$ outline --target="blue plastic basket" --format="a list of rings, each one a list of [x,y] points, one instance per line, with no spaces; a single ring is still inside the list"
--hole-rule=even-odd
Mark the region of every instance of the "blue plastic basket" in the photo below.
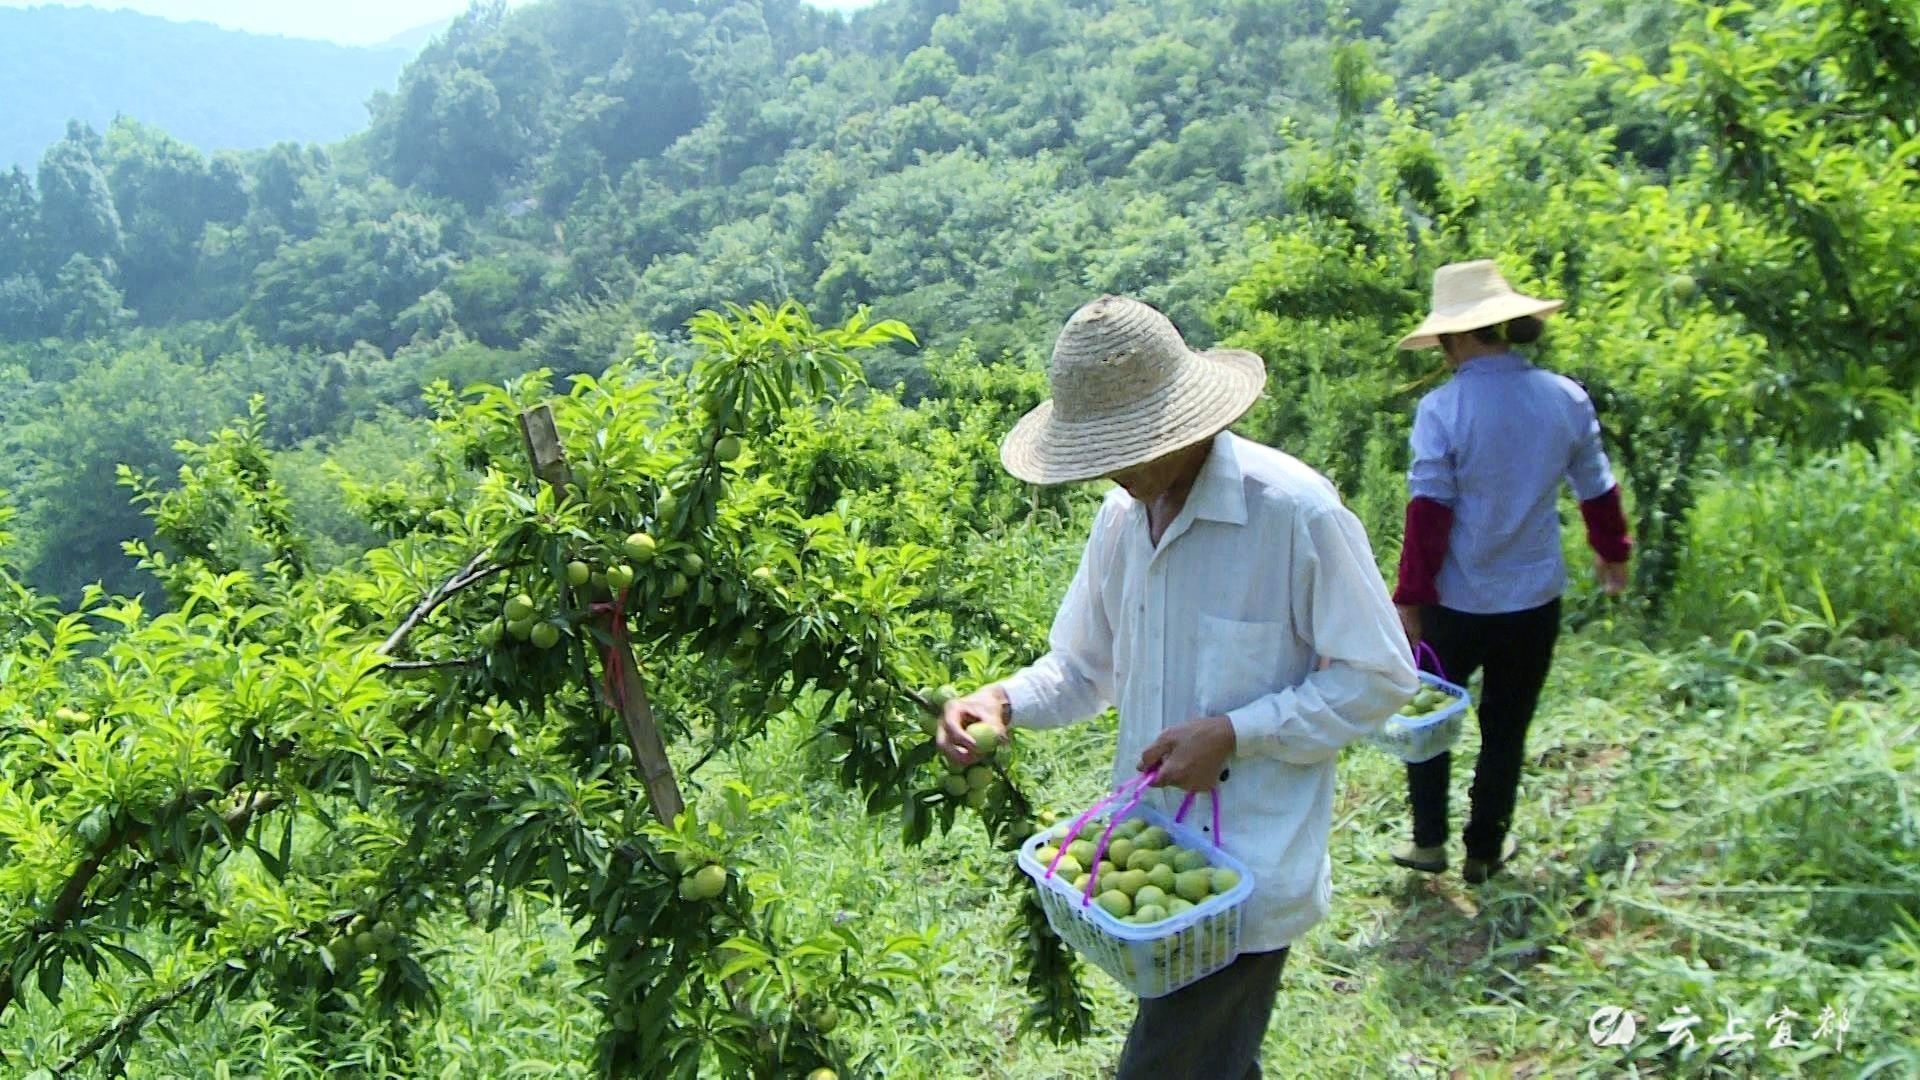
[[[1424,670],[1417,673],[1422,682],[1448,693],[1453,700],[1442,708],[1421,716],[1395,715],[1370,737],[1372,742],[1410,764],[1421,763],[1451,749],[1461,732],[1470,700],[1467,689]]]
[[[1036,833],[1019,848],[1018,866],[1034,880],[1050,926],[1058,936],[1139,998],[1159,998],[1227,966],[1240,954],[1242,911],[1253,889],[1253,876],[1245,864],[1215,845],[1211,836],[1136,802],[1113,814],[1111,825],[1136,817],[1166,830],[1176,844],[1205,853],[1211,866],[1232,869],[1240,881],[1225,893],[1213,896],[1178,915],[1144,926],[1118,920],[1038,860],[1038,849],[1051,841],[1064,841],[1072,823],[1064,823]]]

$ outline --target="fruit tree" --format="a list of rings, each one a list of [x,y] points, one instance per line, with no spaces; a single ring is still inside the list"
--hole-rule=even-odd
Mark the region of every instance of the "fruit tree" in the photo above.
[[[782,713],[814,717],[832,774],[875,814],[898,814],[910,844],[973,814],[1004,848],[1033,831],[1010,744],[978,775],[945,776],[920,725],[942,692],[919,689],[977,677],[992,648],[1028,647],[981,596],[957,533],[1025,501],[977,459],[993,423],[919,416],[861,384],[859,354],[910,335],[903,325],[858,317],[824,328],[793,305],[701,313],[673,357],[643,338],[627,361],[554,395],[541,372],[502,386],[434,390],[434,452],[405,489],[353,489],[388,541],[339,568],[317,570],[299,542],[255,417],[186,452],[180,483],[166,491],[128,474],[162,542],[128,548],[167,588],[169,611],[93,592],[72,612],[26,594],[0,565],[8,610],[0,629],[0,985],[0,1034],[26,994],[57,1002],[72,971],[113,972],[120,992],[68,1046],[0,1046],[19,1065],[59,1076],[91,1060],[125,1061],[170,1013],[251,992],[309,1030],[349,1035],[367,1025],[407,1026],[436,1003],[433,957],[416,928],[452,912],[493,927],[516,895],[540,896],[582,927],[593,999],[603,1015],[597,1071],[606,1076],[789,1075],[853,1067],[831,1033],[913,976],[915,942],[788,920],[780,880],[751,866],[744,843],[779,793],[703,781],[708,762],[754,743]],[[1062,1038],[1084,1032],[1088,1018],[1069,958],[1010,868],[1035,1024]],[[884,433],[917,424],[922,457],[909,468]],[[877,521],[870,487],[885,481],[891,503]]]

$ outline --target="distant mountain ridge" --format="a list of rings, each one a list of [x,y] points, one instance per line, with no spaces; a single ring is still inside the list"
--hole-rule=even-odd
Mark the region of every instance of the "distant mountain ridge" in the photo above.
[[[183,23],[132,12],[46,6],[31,8],[0,8],[0,171],[17,164],[30,170],[48,146],[63,136],[68,120],[80,119],[101,130],[119,113],[153,124],[205,151],[266,147],[278,141],[334,142],[366,128],[368,99],[376,90],[392,89],[403,66],[440,27],[421,27],[376,47],[351,47],[331,43],[226,30],[205,22]]]
[[[437,36],[451,26],[458,16],[447,16],[403,31],[372,47],[377,50],[402,49],[410,55],[416,54],[427,45]]]

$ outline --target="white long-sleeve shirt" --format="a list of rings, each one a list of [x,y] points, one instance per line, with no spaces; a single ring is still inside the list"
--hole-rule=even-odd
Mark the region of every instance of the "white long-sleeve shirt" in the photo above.
[[[1165,728],[1223,713],[1233,724],[1237,744],[1218,788],[1225,849],[1249,865],[1256,884],[1243,917],[1243,951],[1265,951],[1286,946],[1328,913],[1331,898],[1330,829],[1336,759],[1342,747],[1371,733],[1416,693],[1418,684],[1412,657],[1363,528],[1325,477],[1280,451],[1225,433],[1218,435],[1186,501],[1156,547],[1150,541],[1145,507],[1117,487],[1105,500],[1052,627],[1049,653],[1004,682],[1015,726],[1045,729],[1082,721],[1117,705],[1120,719],[1113,783],[1133,777],[1141,753]],[[1170,787],[1153,791],[1146,799],[1171,816],[1184,794]],[[1210,813],[1202,794],[1188,820],[1206,829]]]

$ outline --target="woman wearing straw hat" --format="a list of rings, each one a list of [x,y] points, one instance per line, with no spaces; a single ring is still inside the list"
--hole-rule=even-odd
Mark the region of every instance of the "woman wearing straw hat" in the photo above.
[[[1536,341],[1560,303],[1514,292],[1490,260],[1445,265],[1435,273],[1431,314],[1399,344],[1402,349],[1440,348],[1454,369],[1453,378],[1421,399],[1414,422],[1405,538],[1394,597],[1409,641],[1430,646],[1445,678],[1463,686],[1477,670],[1483,675],[1478,715],[1481,738],[1465,828],[1463,878],[1476,885],[1498,871],[1514,852],[1506,843],[1528,729],[1547,675],[1560,623],[1560,597],[1567,583],[1556,498],[1564,481],[1580,502],[1601,585],[1609,594],[1623,591],[1631,543],[1594,407],[1577,382],[1533,366],[1513,348]],[[1432,873],[1446,870],[1450,753],[1407,767],[1414,840],[1391,855],[1402,866]]]
[[[1258,1056],[1288,946],[1328,911],[1331,889],[1327,849],[1336,759],[1342,747],[1374,731],[1418,689],[1411,656],[1363,529],[1327,480],[1296,459],[1225,431],[1257,400],[1266,383],[1261,358],[1241,350],[1192,351],[1162,313],[1134,300],[1109,295],[1077,310],[1060,333],[1048,368],[1052,397],[1023,418],[1002,443],[1002,464],[1017,477],[1038,485],[1113,479],[1053,625],[1049,653],[1011,677],[949,703],[936,741],[953,762],[974,761],[968,723],[1054,728],[1094,717],[1113,704],[1120,714],[1114,783],[1159,768],[1145,802],[1173,815],[1183,791],[1212,792],[1220,814],[1217,834],[1202,816],[1201,829],[1250,867],[1254,889],[1243,912],[1241,955],[1225,969],[1163,997],[1142,1000],[1120,1060],[1121,1080],[1258,1077]]]

